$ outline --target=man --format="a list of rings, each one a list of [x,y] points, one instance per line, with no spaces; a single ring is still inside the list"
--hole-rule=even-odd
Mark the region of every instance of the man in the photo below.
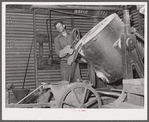
[[[72,66],[67,64],[67,60],[71,54],[72,54],[74,50],[71,47],[71,45],[74,40],[73,35],[72,33],[67,31],[65,26],[63,22],[61,21],[56,21],[54,24],[54,26],[57,30],[59,33],[59,34],[55,39],[54,41],[55,45],[55,49],[56,53],[61,59],[60,64],[61,72],[62,80],[65,80],[71,82],[70,80],[72,72],[73,72],[73,68]],[[77,64],[75,72],[75,76],[73,77],[75,77],[74,81],[79,81],[77,80],[81,79],[79,67],[79,65]]]

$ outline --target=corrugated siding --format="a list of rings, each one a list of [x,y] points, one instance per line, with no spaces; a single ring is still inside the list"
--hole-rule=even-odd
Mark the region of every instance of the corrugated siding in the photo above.
[[[131,23],[130,23],[132,27],[134,27],[137,30],[137,32],[140,32],[140,29],[142,29],[144,33],[144,17],[141,18],[142,20],[139,20],[139,10],[136,9],[133,9],[133,10],[129,10],[129,14],[130,14],[130,20],[131,20]],[[120,11],[116,13],[118,14],[121,19],[123,19],[123,11]],[[143,36],[144,34],[139,33]],[[141,15],[142,17],[143,15]],[[141,21],[141,22],[140,22]],[[141,23],[141,24],[140,23]],[[139,24],[140,24],[140,25]]]
[[[75,19],[74,18],[73,23],[71,23],[71,19],[62,19],[64,22],[66,26],[68,31],[72,31],[72,28],[71,24],[73,24],[74,24],[74,28],[78,28],[79,29],[82,36],[92,28],[94,24],[93,22],[93,18],[92,20],[90,19],[86,20],[88,19]],[[39,78],[39,82],[52,82],[61,80],[60,74],[60,70],[48,70],[50,71],[44,70],[39,70],[38,73]],[[52,10],[51,15],[51,20],[52,18],[51,22],[52,34],[52,38],[53,60],[59,60],[59,59],[55,52],[54,45],[54,39],[57,35],[58,34],[53,25],[56,20],[52,20],[55,18],[66,18],[71,16],[65,14],[54,12]],[[47,29],[46,26],[46,19],[50,18],[49,17],[48,15],[38,14],[37,16],[37,20],[38,24],[37,29],[42,30],[42,32],[47,33],[46,30]],[[81,73],[82,79],[86,79],[87,81],[88,77],[87,68],[82,66],[80,66],[81,68]],[[48,57],[49,53],[49,48],[47,43],[44,43],[44,56],[47,57]],[[44,77],[47,76],[49,77]],[[82,65],[81,63],[80,65]]]
[[[135,27],[138,32],[139,30],[139,25],[138,14],[138,10],[135,9],[135,10],[130,11],[130,14],[132,19],[132,23],[133,27]]]
[[[61,79],[61,75],[60,70],[38,70],[38,81],[39,83],[43,82],[47,83],[45,82],[49,83],[50,81],[51,83],[56,81],[60,81]]]
[[[5,46],[6,50],[6,83],[12,83],[14,84],[16,88],[22,88],[23,83],[28,59],[32,41],[33,37],[33,14],[32,14],[29,12],[20,12],[16,10],[12,9],[7,9],[6,12],[6,48]],[[33,50],[35,49],[32,49],[30,60],[28,68],[28,72],[26,76],[26,79],[25,88],[33,88],[35,87],[34,68],[34,55]]]
[[[22,12],[17,10],[19,9],[7,9],[6,14],[6,83],[13,83],[15,86],[15,88],[22,88],[23,83],[28,59],[33,38],[33,14],[29,12]],[[38,79],[39,83],[42,82],[49,82],[60,81],[61,79],[60,73],[60,69],[56,70],[38,70]],[[33,89],[35,88],[35,84],[34,63],[34,45],[33,45],[30,58],[26,77],[25,86],[24,88],[28,88]],[[49,17],[48,15],[44,14],[37,14],[36,17],[36,26],[37,30],[39,30],[44,33],[47,33],[46,23],[46,19],[50,18]],[[81,33],[85,34],[90,29],[93,27],[92,21],[85,22],[85,20],[76,20],[78,21],[74,21],[74,24],[78,26],[77,28],[79,28]],[[55,39],[57,33],[53,26],[54,20],[52,20],[52,39],[53,45],[52,43],[53,55],[53,59],[55,60],[59,60],[59,59],[55,53],[54,44],[54,37]],[[43,53],[44,57],[48,57],[49,55],[49,50],[48,43],[44,43],[44,48]],[[69,17],[69,15],[60,14],[60,13],[53,12],[52,14],[52,18]],[[71,23],[71,19],[66,19],[65,22],[67,29],[71,31],[72,30]],[[83,79],[87,79],[88,78],[87,69],[82,68],[81,71]],[[84,24],[83,28],[77,24],[77,22]],[[38,42],[37,45],[37,56],[39,56]]]

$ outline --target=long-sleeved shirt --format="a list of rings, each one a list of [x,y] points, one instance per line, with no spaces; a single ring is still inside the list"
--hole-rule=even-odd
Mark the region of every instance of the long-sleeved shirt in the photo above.
[[[73,34],[70,32],[66,32],[68,33],[66,37],[64,37],[64,36],[60,34],[56,37],[54,41],[55,45],[55,50],[57,55],[59,56],[59,52],[63,49],[68,45],[71,45],[73,41]],[[64,56],[66,57],[61,58],[61,60],[67,60],[68,59],[68,55]]]

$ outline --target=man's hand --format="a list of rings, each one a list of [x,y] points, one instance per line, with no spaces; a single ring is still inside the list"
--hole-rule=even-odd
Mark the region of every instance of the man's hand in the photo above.
[[[86,63],[88,62],[83,58],[81,58],[80,61]]]
[[[71,48],[71,45],[67,45],[63,50],[63,52],[70,54],[72,54],[74,50]]]
[[[70,54],[70,56],[73,52],[74,51],[71,47],[71,45],[67,45],[64,49],[59,52],[59,57],[63,57],[67,55],[68,54]]]

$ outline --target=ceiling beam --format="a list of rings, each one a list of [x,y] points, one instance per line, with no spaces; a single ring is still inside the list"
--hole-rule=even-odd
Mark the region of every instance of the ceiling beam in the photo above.
[[[67,5],[33,5],[29,8],[31,9],[29,10],[42,8],[45,9],[65,9],[66,11],[66,9],[70,10],[71,8],[71,10],[75,9],[84,10],[98,10],[102,11],[100,10],[105,11],[118,11],[123,10],[123,8],[113,7],[108,7],[98,6],[100,7],[94,6],[83,6],[77,5],[79,6],[75,5],[76,6],[70,5],[65,6]]]

